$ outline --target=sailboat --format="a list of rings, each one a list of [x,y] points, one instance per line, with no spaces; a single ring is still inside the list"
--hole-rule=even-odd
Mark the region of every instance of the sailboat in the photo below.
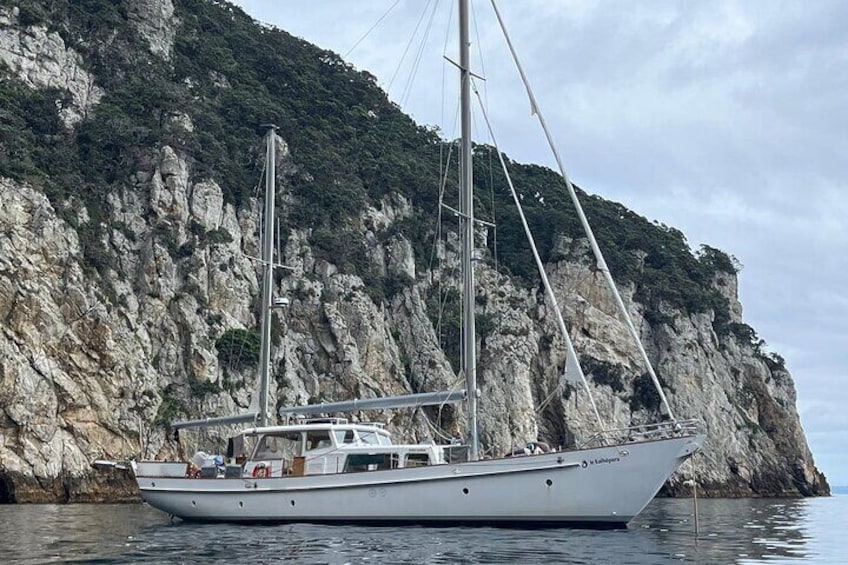
[[[642,346],[638,345],[670,418],[654,424],[600,432],[573,449],[553,449],[541,442],[532,442],[524,452],[497,458],[482,457],[478,439],[474,307],[474,275],[472,261],[475,223],[472,192],[471,97],[473,88],[469,52],[469,0],[459,1],[461,114],[460,203],[458,213],[462,246],[463,324],[462,346],[465,389],[280,408],[283,425],[269,425],[268,391],[272,309],[281,304],[273,298],[273,234],[276,128],[269,126],[266,141],[265,235],[262,247],[262,327],[258,394],[247,414],[176,423],[174,429],[246,422],[250,424],[231,440],[226,461],[199,454],[189,462],[135,461],[131,463],[142,499],[151,506],[188,521],[269,522],[512,524],[625,527],[651,500],[673,472],[699,449],[705,439],[695,421],[675,419]],[[329,415],[355,411],[427,406],[464,401],[468,413],[467,445],[396,444],[382,424],[355,422]],[[612,281],[570,182],[562,172],[603,273]],[[561,315],[555,308],[569,353],[566,370],[583,377]],[[610,285],[633,336],[639,338],[614,284]],[[550,300],[556,304],[543,267],[539,270]],[[525,79],[534,109],[539,112]]]

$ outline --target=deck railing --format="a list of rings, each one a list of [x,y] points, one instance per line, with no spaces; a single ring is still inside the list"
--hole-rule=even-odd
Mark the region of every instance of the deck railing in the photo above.
[[[638,442],[693,435],[699,433],[699,421],[694,419],[671,422],[661,422],[600,431],[589,437],[578,445],[579,448],[588,448],[632,442]]]

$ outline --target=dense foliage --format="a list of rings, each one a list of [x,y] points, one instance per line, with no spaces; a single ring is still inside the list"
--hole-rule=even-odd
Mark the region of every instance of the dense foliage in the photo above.
[[[651,222],[617,203],[587,193],[577,188],[578,195],[613,276],[619,285],[634,284],[635,296],[646,308],[647,315],[652,322],[669,321],[663,313],[662,305],[688,313],[716,311],[719,322],[715,329],[722,335],[728,335],[729,312],[726,299],[713,286],[718,273],[736,274],[738,266],[732,258],[711,246],[703,246],[698,254],[693,254],[684,236],[679,230]],[[563,238],[573,240],[585,237],[561,177],[550,169],[533,165],[520,165],[506,159],[514,184],[522,196],[521,203],[544,261],[559,261],[557,241]],[[532,255],[528,252],[521,224],[508,192],[498,188],[506,185],[502,170],[489,170],[481,150],[476,164],[478,182],[487,192],[492,178],[498,217],[498,256],[514,275],[533,279],[537,277]]]
[[[216,341],[215,345],[218,352],[219,359],[224,366],[236,369],[248,366],[254,366],[258,364],[260,352],[260,338],[257,332],[241,329],[229,329]]]
[[[585,375],[599,385],[605,385],[610,387],[613,392],[624,392],[624,384],[625,368],[621,365],[594,358],[594,357],[584,354],[580,356],[580,365]]]
[[[40,184],[59,208],[71,195],[86,205],[91,222],[78,228],[88,263],[97,270],[114,265],[102,238],[105,195],[117,187],[130,185],[130,176],[165,143],[189,156],[194,176],[214,178],[223,188],[227,201],[240,205],[252,192],[259,177],[261,124],[274,122],[291,148],[293,166],[286,177],[294,206],[283,212],[285,226],[314,227],[312,242],[318,255],[334,259],[342,270],[362,275],[375,300],[388,299],[411,280],[382,281],[368,265],[367,251],[357,231],[357,213],[390,192],[402,193],[413,203],[414,213],[401,228],[413,243],[419,268],[427,265],[437,206],[441,140],[434,130],[417,125],[386,98],[370,74],[353,69],[332,52],[322,50],[280,30],[260,26],[238,8],[217,0],[175,0],[176,16],[181,24],[170,62],[149,53],[144,42],[129,24],[125,4],[114,0],[19,1],[21,25],[44,25],[80,53],[106,95],[73,130],[62,126],[57,109],[66,101],[66,92],[29,90],[3,69],[0,84],[0,174]],[[632,284],[652,321],[667,321],[668,307],[690,313],[715,311],[715,329],[722,335],[739,335],[740,329],[731,326],[727,301],[713,288],[717,273],[735,273],[737,265],[723,253],[707,246],[694,255],[680,231],[647,221],[619,204],[579,192],[617,283]],[[561,179],[549,169],[507,161],[544,260],[557,260],[557,242],[583,236]],[[500,168],[491,167],[491,148],[476,147],[477,215],[497,221],[497,258],[501,267],[530,284],[538,278]],[[194,130],[186,131],[175,117],[189,116]]]
[[[455,371],[460,371],[460,351],[462,340],[461,311],[462,307],[460,294],[456,289],[450,288],[442,292],[438,291],[430,294],[426,302],[428,316],[436,329],[438,339],[443,352]]]

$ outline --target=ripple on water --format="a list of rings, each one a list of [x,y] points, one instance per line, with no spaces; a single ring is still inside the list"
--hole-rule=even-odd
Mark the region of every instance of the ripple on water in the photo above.
[[[699,537],[695,537],[691,500],[654,500],[628,530],[605,530],[462,528],[325,526],[308,524],[256,526],[171,522],[162,514],[143,505],[50,505],[4,506],[0,512],[0,552],[4,563],[160,563],[165,562],[206,563],[237,562],[264,563],[396,563],[400,564],[507,563],[621,564],[708,563],[841,562],[841,525],[848,522],[848,495],[823,499],[787,500],[699,500]]]

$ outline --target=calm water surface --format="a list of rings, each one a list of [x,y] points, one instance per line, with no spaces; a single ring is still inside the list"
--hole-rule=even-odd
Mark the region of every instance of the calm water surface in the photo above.
[[[0,562],[4,563],[276,563],[280,562],[345,564],[380,563],[417,564],[486,563],[651,564],[674,563],[846,563],[844,536],[848,521],[848,494],[827,498],[800,500],[749,499],[741,500],[699,500],[700,536],[695,536],[691,500],[655,500],[627,530],[611,531],[575,530],[523,530],[490,528],[364,527],[299,524],[266,526],[202,525],[172,522],[163,514],[144,505],[40,505],[0,506]]]

